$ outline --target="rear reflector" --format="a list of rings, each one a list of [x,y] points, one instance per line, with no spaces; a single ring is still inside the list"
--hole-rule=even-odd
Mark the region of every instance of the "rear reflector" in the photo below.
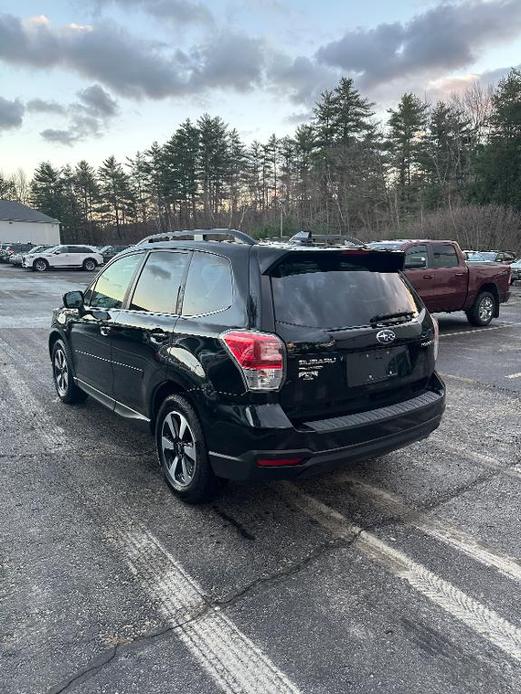
[[[278,390],[283,382],[284,374],[284,344],[280,338],[274,334],[243,330],[233,330],[222,334],[221,338],[240,369],[249,390]]]
[[[294,466],[303,463],[303,458],[282,458],[272,459],[266,458],[268,459],[257,459],[257,467],[271,467]]]

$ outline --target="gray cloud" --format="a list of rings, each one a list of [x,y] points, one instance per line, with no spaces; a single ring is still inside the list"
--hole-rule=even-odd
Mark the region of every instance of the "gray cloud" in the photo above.
[[[338,80],[338,73],[330,68],[319,64],[306,57],[291,58],[281,53],[272,54],[268,71],[268,82],[272,84],[274,90],[282,90],[285,96],[290,98],[293,103],[309,105],[315,101],[321,92],[334,86]]]
[[[180,55],[178,60],[190,65],[191,72],[188,84],[189,91],[196,92],[206,88],[222,88],[231,87],[241,92],[245,92],[261,84],[265,62],[265,51],[263,41],[232,33],[222,32],[212,38],[210,42],[191,52],[188,56]]]
[[[11,129],[17,128],[21,126],[25,109],[24,105],[17,99],[11,101],[0,96],[0,130]]]
[[[69,146],[73,145],[77,140],[74,133],[67,129],[54,129],[50,128],[42,131],[40,134],[42,138],[51,143],[55,143],[64,145]]]
[[[106,118],[116,115],[118,109],[117,102],[113,99],[111,95],[98,84],[94,84],[89,87],[77,93],[83,109],[94,116]]]
[[[40,133],[43,138],[49,142],[70,146],[79,141],[92,137],[98,137],[104,134],[110,122],[119,112],[118,104],[109,93],[98,84],[94,84],[77,93],[78,99],[67,106],[61,106],[61,114],[67,115],[68,121],[67,128],[58,129],[52,128],[47,128]]]
[[[31,100],[27,102],[26,107],[28,112],[40,113],[44,113],[65,114],[67,109],[62,105],[54,101],[50,101],[37,98]]]
[[[473,63],[481,49],[487,45],[514,38],[521,32],[521,2],[517,0],[464,0],[460,2],[444,2],[404,23],[381,24],[373,29],[356,29],[345,33],[343,37],[324,46],[317,52],[317,58],[322,63],[342,69],[358,76],[360,86],[370,87],[395,78],[402,78],[408,75],[434,75],[443,71],[464,67]]]
[[[182,92],[184,87],[172,61],[162,55],[157,49],[157,45],[134,37],[116,25],[107,23],[100,27],[80,26],[72,24],[54,29],[44,17],[23,22],[13,15],[0,15],[0,59],[10,63],[45,69],[53,66],[71,69],[85,76],[99,80],[119,94],[136,98],[148,97],[159,98]]]
[[[115,4],[125,7],[135,7],[140,9],[161,20],[167,20],[179,25],[195,24],[210,25],[214,23],[213,15],[207,7],[201,2],[194,2],[190,0],[95,0],[95,4],[99,7],[110,4]]]

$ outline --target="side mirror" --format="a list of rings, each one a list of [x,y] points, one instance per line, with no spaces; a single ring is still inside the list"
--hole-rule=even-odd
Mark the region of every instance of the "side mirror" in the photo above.
[[[52,252],[54,253],[52,254],[56,255],[61,253],[61,251],[60,250],[56,250]]]
[[[410,269],[423,269],[427,267],[427,261],[425,257],[417,257],[406,260],[404,268],[405,270]]]
[[[84,298],[83,292],[79,291],[70,291],[63,295],[63,304],[65,308],[75,309],[79,309],[83,306]]]

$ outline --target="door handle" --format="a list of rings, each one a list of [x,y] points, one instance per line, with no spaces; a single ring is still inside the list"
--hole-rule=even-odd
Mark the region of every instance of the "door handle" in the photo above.
[[[100,329],[100,334],[103,336],[109,336],[111,332],[111,327],[107,326],[101,326]]]
[[[455,273],[455,276],[460,277],[464,276],[467,274],[463,272],[459,272],[461,273]]]
[[[422,277],[425,279],[432,279],[433,276],[429,274],[425,275]]]

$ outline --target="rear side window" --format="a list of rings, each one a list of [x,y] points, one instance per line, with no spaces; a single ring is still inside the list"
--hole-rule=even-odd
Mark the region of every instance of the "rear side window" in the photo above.
[[[98,279],[92,291],[88,290],[85,297],[85,303],[90,302],[90,306],[97,307],[108,310],[113,309],[120,308],[128,288],[133,278],[135,272],[142,258],[142,254],[133,254],[116,261],[108,267]]]
[[[434,244],[432,247],[432,252],[433,256],[432,265],[433,268],[449,268],[459,266],[459,260],[455,248],[450,244]]]
[[[149,256],[144,266],[135,289],[130,308],[136,310],[158,313],[175,313],[179,290],[185,271],[188,260],[188,254],[177,252],[153,252]]]
[[[232,278],[230,262],[225,258],[208,253],[195,252],[189,269],[184,296],[182,312],[184,316],[192,316],[212,313],[230,308],[232,301]]]
[[[353,264],[349,260],[336,257],[319,258],[282,261],[271,274],[271,278],[275,315],[277,321],[300,326],[329,329],[338,329],[369,325],[373,319],[398,313],[416,314],[420,308],[417,304],[414,296],[399,273],[372,272],[359,263]]]

